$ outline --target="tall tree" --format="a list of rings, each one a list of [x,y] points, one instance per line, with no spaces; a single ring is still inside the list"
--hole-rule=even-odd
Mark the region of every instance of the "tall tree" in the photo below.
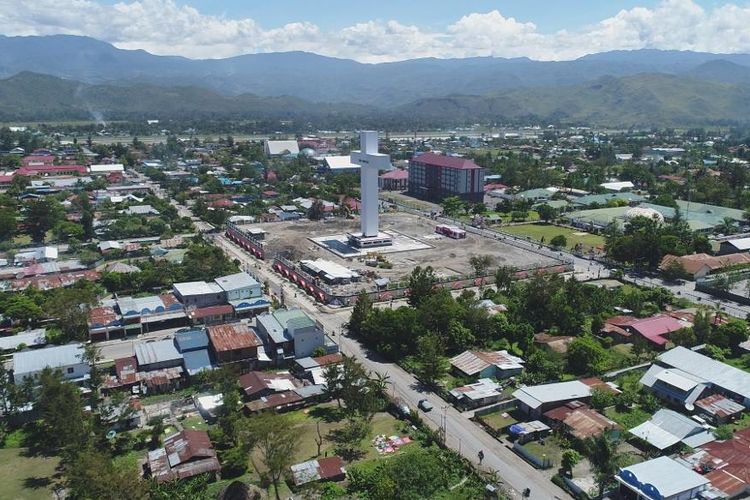
[[[276,499],[280,500],[279,488],[281,477],[293,463],[296,450],[299,448],[300,434],[293,421],[287,414],[264,413],[253,418],[252,426],[256,437],[256,446],[260,452],[261,459],[267,470],[274,488]]]
[[[68,497],[76,499],[98,499],[105,498],[115,500],[144,500],[149,498],[147,487],[148,483],[143,482],[135,468],[115,467],[111,457],[104,452],[88,448],[77,455],[75,459],[71,461],[65,471],[66,484],[68,488]]]
[[[78,451],[86,447],[89,440],[89,421],[84,413],[80,393],[76,386],[62,380],[60,373],[46,368],[39,377],[40,386],[35,403],[35,407],[41,417],[41,430],[39,437],[42,445],[62,450],[64,457],[71,458]]]
[[[601,497],[608,486],[614,482],[614,477],[624,462],[624,455],[618,451],[618,442],[614,440],[606,433],[603,433],[594,438],[590,438],[585,444],[586,453],[594,471],[599,490],[599,497]]]
[[[45,239],[46,233],[54,227],[56,223],[62,219],[62,211],[61,207],[57,201],[47,198],[32,201],[27,203],[26,208],[25,220],[29,233],[34,241],[42,243]]]
[[[511,266],[502,266],[497,268],[495,272],[495,285],[498,291],[504,291],[508,289],[511,285],[515,279],[516,269]]]
[[[361,290],[357,297],[357,300],[352,310],[351,316],[347,324],[347,328],[350,335],[356,337],[360,336],[362,329],[362,325],[367,321],[373,310],[373,303],[368,294],[365,290]]]
[[[8,241],[15,235],[18,226],[17,221],[17,214],[15,209],[9,207],[0,208],[0,240],[4,241]]]
[[[408,302],[410,306],[417,308],[433,293],[435,284],[437,283],[437,279],[431,266],[424,267],[416,266],[409,277],[409,293]]]
[[[424,382],[429,385],[433,385],[443,377],[447,373],[448,367],[448,362],[445,356],[444,346],[442,341],[435,333],[428,333],[418,339],[418,360],[420,364],[420,374]]]

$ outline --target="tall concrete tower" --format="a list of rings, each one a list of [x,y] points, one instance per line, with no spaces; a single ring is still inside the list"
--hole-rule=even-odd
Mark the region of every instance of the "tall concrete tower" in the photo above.
[[[392,168],[389,155],[378,153],[378,131],[360,131],[360,151],[352,151],[351,156],[352,163],[360,165],[361,189],[361,206],[360,210],[361,222],[361,233],[350,238],[351,242],[358,247],[391,245],[390,237],[385,237],[379,231],[378,175],[380,170],[388,170]]]

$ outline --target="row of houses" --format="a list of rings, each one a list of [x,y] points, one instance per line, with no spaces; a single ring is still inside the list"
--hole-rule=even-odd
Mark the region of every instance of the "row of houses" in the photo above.
[[[271,302],[263,296],[261,284],[246,272],[240,272],[234,274],[220,277],[211,282],[200,281],[175,283],[170,293],[140,297],[125,296],[101,301],[99,306],[91,309],[88,321],[89,336],[92,341],[98,341],[160,329],[202,324],[213,324],[250,317],[268,310]]]

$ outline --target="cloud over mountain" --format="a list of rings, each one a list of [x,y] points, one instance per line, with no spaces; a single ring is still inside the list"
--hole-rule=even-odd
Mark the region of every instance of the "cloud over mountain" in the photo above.
[[[33,0],[19,8],[17,0],[0,0],[0,24],[3,33],[10,35],[31,35],[64,34],[85,35],[108,41],[121,48],[143,49],[156,54],[185,56],[192,58],[218,58],[250,53],[298,50],[368,62],[382,62],[425,57],[456,58],[473,56],[528,57],[541,60],[572,59],[586,54],[618,49],[654,48],[729,53],[750,52],[750,7],[729,3],[705,9],[691,0],[663,0],[653,8],[634,7],[575,31],[541,32],[533,22],[507,17],[497,10],[483,13],[469,13],[440,31],[390,20],[371,20],[329,32],[310,22],[295,22],[268,29],[251,18],[236,19],[205,14],[188,5],[179,5],[173,0],[126,0],[113,4],[102,4],[92,0]]]

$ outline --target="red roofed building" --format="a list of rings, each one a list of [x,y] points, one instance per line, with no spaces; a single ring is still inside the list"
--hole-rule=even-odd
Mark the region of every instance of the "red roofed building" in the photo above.
[[[21,161],[22,166],[30,166],[51,165],[54,163],[55,157],[51,155],[30,155],[22,158]]]
[[[704,475],[710,481],[712,486],[725,494],[727,498],[744,497],[750,490],[750,428],[735,433],[731,439],[724,441],[716,441],[708,443],[702,446],[700,451],[687,458],[693,464],[696,471]]]
[[[80,165],[53,165],[33,165],[23,166],[16,171],[16,175],[27,176],[50,176],[73,175],[85,175],[88,171],[87,167]]]
[[[568,433],[574,437],[582,440],[600,435],[604,432],[618,428],[616,423],[592,409],[586,404],[576,400],[569,402],[562,406],[555,408],[544,413],[544,417],[554,426],[562,428]]]
[[[206,431],[190,430],[185,430],[165,438],[164,447],[148,452],[147,472],[159,483],[168,481],[185,479],[202,474],[216,474],[221,468],[214,448]]]
[[[193,309],[188,312],[188,317],[193,324],[208,324],[225,322],[234,319],[234,308],[229,304],[224,304],[222,305],[217,305]]]
[[[619,340],[628,342],[633,340],[633,335],[638,335],[658,349],[664,349],[667,344],[669,335],[674,332],[683,328],[691,327],[693,323],[665,314],[661,314],[647,318],[636,318],[629,316],[618,316],[607,319],[603,330]]]
[[[408,182],[409,174],[407,170],[396,169],[385,173],[379,177],[379,187],[381,190],[392,191],[405,191],[408,187]]]
[[[485,185],[483,188],[485,192],[487,192],[495,190],[502,190],[507,189],[508,186],[505,185],[501,183],[490,183]]]
[[[408,174],[408,188],[410,195],[435,202],[439,202],[448,197],[456,196],[467,201],[482,202],[484,197],[484,183],[485,169],[477,165],[473,160],[464,158],[438,155],[433,153],[427,153],[411,158]]]
[[[217,325],[208,327],[208,333],[212,350],[219,364],[224,364],[245,361],[255,361],[258,357],[258,347],[262,345],[262,341],[250,327],[240,322],[231,324]]]

